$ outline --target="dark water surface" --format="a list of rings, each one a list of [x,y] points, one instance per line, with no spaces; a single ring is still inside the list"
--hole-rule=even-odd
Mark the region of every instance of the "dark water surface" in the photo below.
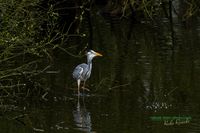
[[[116,18],[104,18],[97,13],[93,18],[94,27],[93,31],[94,37],[93,43],[94,50],[98,51],[104,55],[103,57],[95,58],[93,62],[94,63],[91,79],[86,83],[91,92],[84,92],[78,99],[76,87],[76,81],[73,80],[71,74],[75,66],[80,63],[85,61],[85,58],[81,58],[70,57],[65,54],[60,54],[51,70],[46,72],[45,78],[48,79],[49,92],[55,96],[51,97],[47,95],[42,102],[37,101],[22,101],[21,106],[9,106],[11,111],[4,112],[0,120],[1,133],[20,133],[37,132],[60,133],[80,133],[84,132],[91,133],[179,133],[193,133],[200,132],[200,40],[200,17],[187,23],[182,23],[175,19],[172,26],[166,18],[157,21],[153,24],[150,22],[142,22],[139,24],[132,24],[131,20],[120,20]],[[12,109],[20,111],[12,111]]]

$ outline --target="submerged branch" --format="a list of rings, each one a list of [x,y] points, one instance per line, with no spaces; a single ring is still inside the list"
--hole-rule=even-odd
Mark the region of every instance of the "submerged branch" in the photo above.
[[[128,84],[123,84],[115,86],[109,88],[109,90],[115,89],[120,87],[124,87],[130,85],[130,83],[126,83]]]
[[[26,84],[18,84],[14,85],[4,86],[0,86],[0,89],[5,89],[18,87],[26,86]]]

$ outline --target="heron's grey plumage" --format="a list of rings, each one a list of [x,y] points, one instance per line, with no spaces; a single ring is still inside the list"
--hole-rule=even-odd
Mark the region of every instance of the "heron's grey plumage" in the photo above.
[[[88,64],[83,63],[81,64],[80,64],[74,69],[73,74],[73,78],[76,79],[80,79],[81,81],[85,81],[90,77],[91,71],[90,73]]]
[[[96,56],[102,56],[101,54],[96,52],[92,50],[91,49],[88,53],[87,51],[87,64],[85,63],[80,64],[77,66],[75,68],[72,74],[73,75],[73,79],[74,77],[77,81],[78,85],[78,94],[79,92],[80,82],[83,81],[84,81],[84,85],[85,83],[85,81],[90,77],[92,69],[92,59]]]

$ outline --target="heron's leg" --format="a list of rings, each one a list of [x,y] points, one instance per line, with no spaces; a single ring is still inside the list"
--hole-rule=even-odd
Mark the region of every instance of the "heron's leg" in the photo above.
[[[84,81],[83,86],[84,89],[85,87],[85,85],[86,81]]]
[[[81,80],[79,79],[77,80],[78,88],[78,97],[80,94],[80,86]]]
[[[84,80],[83,87],[82,86],[83,90],[91,91],[89,89],[85,87],[86,80],[85,82]]]
[[[77,101],[78,99],[77,104],[77,111],[80,112],[80,99],[79,101],[80,97],[79,99],[80,96],[78,94],[78,98]]]

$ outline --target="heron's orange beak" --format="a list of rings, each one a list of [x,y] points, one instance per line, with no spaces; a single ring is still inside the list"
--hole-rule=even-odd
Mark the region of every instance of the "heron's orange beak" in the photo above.
[[[95,52],[96,56],[103,56],[103,55],[97,52]]]

